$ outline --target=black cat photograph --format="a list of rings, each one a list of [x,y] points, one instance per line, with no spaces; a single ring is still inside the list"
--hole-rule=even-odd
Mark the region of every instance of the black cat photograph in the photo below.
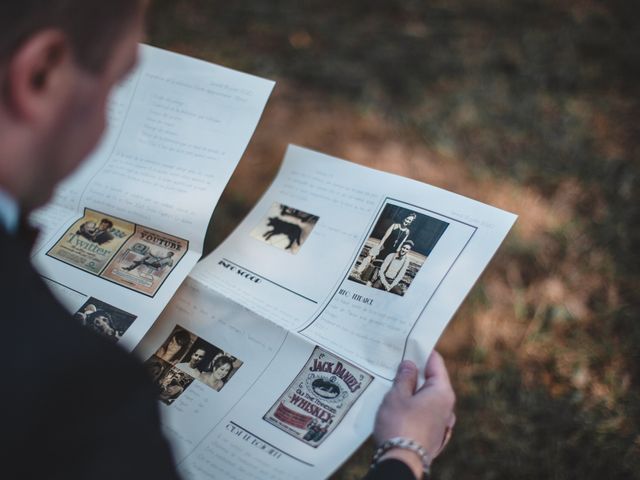
[[[292,254],[296,254],[310,234],[319,219],[318,216],[278,203],[274,203],[260,223],[251,231],[251,236],[259,240],[286,251]]]

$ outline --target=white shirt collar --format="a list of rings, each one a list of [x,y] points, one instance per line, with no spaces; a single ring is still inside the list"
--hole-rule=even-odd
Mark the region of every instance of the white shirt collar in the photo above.
[[[9,233],[14,234],[17,232],[19,221],[19,208],[17,202],[8,194],[0,188],[0,223]]]

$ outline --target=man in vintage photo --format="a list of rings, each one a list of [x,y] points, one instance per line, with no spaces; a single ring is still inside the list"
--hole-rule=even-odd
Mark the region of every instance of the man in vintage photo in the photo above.
[[[2,374],[9,386],[0,398],[3,434],[8,439],[0,454],[3,478],[63,480],[97,479],[144,480],[175,480],[179,478],[167,441],[162,434],[155,390],[142,364],[124,350],[79,325],[51,293],[30,262],[29,252],[35,236],[24,221],[29,214],[49,200],[55,188],[94,149],[104,131],[108,98],[114,85],[126,77],[136,63],[138,44],[142,39],[146,0],[2,0],[0,6],[0,250],[3,335],[12,340],[6,344],[5,358],[21,358],[5,367]],[[378,441],[409,434],[428,448],[440,444],[445,426],[440,420],[449,416],[454,402],[451,388],[440,360],[427,387],[415,392],[417,369],[405,367],[400,368],[396,383],[379,412],[376,429]],[[388,451],[385,458],[396,458],[397,464],[387,464],[411,478],[411,470],[419,472],[418,457],[406,456],[398,448]],[[175,386],[185,389],[186,379]],[[417,430],[412,425],[432,426]]]
[[[400,295],[404,295],[404,290],[399,283],[404,277],[409,264],[409,258],[407,254],[413,248],[414,244],[410,239],[402,244],[398,252],[388,254],[381,266],[376,279],[372,286],[375,288],[391,292]]]
[[[207,354],[206,350],[202,346],[193,351],[188,361],[179,363],[175,366],[184,372],[190,375],[194,378],[199,378],[202,372],[202,363]]]
[[[173,267],[173,257],[175,253],[172,251],[168,251],[163,255],[153,254],[148,252],[144,257],[139,260],[132,262],[132,264],[123,268],[124,270],[131,271],[135,269],[141,265],[145,265],[155,270],[161,270],[166,267]]]
[[[113,226],[113,222],[109,219],[103,218],[97,226],[95,221],[90,220],[81,224],[76,233],[89,240],[100,245],[106,243],[114,238],[110,230]]]
[[[106,218],[102,218],[96,230],[93,234],[91,239],[97,244],[101,245],[108,242],[114,238],[110,230],[113,226],[113,222]]]

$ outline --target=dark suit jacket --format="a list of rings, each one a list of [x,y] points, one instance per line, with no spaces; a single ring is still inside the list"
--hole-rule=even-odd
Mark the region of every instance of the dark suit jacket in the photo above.
[[[412,471],[406,464],[399,460],[393,459],[389,459],[381,462],[374,468],[369,471],[363,480],[416,480],[416,478]],[[427,480],[425,477],[421,480]]]
[[[143,480],[177,480],[178,476],[168,445],[161,432],[155,390],[141,364],[135,358],[96,334],[81,326],[57,301],[31,265],[27,247],[0,227],[0,256],[1,328],[0,343],[4,361],[1,368],[0,414],[4,447],[0,447],[0,471],[3,479],[73,480]],[[411,470],[401,462],[391,460],[382,463],[367,475],[366,480],[379,480],[388,478],[414,480]]]
[[[20,478],[37,479],[178,479],[166,440],[161,433],[155,391],[140,363],[118,347],[77,324],[52,295],[43,281],[31,266],[27,249],[21,242],[0,228],[0,291],[2,296],[0,350],[3,356],[0,408],[2,423],[3,446],[0,451],[2,477],[6,479]]]

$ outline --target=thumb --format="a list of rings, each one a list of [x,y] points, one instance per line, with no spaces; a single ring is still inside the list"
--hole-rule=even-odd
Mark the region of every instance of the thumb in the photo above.
[[[417,384],[418,371],[416,366],[412,361],[407,360],[400,362],[394,381],[393,390],[394,390],[404,395],[409,396],[413,395],[415,392]]]

